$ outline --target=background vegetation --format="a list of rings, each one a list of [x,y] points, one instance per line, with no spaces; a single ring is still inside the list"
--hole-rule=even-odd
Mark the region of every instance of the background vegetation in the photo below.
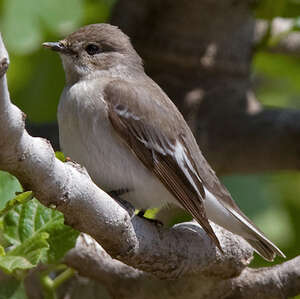
[[[108,19],[114,0],[101,0],[0,0],[0,28],[10,55],[11,63],[8,73],[8,78],[12,99],[27,115],[31,123],[56,122],[56,111],[60,93],[64,84],[64,76],[59,57],[41,47],[43,41],[56,41],[84,24],[104,22]],[[300,173],[288,172],[270,173],[260,175],[239,175],[224,177],[223,181],[246,214],[255,221],[258,225],[286,254],[289,259],[299,254],[300,244]],[[21,246],[29,238],[37,238],[36,251],[32,261],[23,250],[21,255],[34,266],[40,261],[57,264],[65,251],[73,245],[77,233],[66,227],[62,228],[62,216],[38,206],[37,202],[22,204],[26,199],[27,193],[19,204],[18,200],[13,202],[11,211],[2,213],[0,228],[2,232],[0,239],[2,245],[0,251],[11,246]],[[255,53],[253,64],[253,80],[258,98],[264,105],[300,108],[300,61],[299,57],[271,53],[266,50],[269,44],[275,41],[267,35]],[[254,12],[259,18],[263,18],[271,23],[274,18],[279,16],[293,18],[294,26],[291,31],[300,29],[300,0],[263,0],[256,8]],[[7,202],[15,197],[15,191],[21,191],[21,187],[11,175],[0,172],[0,210],[4,208]],[[24,294],[23,286],[14,281],[0,289],[0,298],[23,298]],[[63,236],[69,235],[70,242],[55,256],[51,238],[59,230]],[[40,229],[42,225],[34,227],[29,224],[26,213],[33,213],[27,209],[37,209],[45,224],[49,222],[50,227]],[[15,267],[1,264],[0,257],[0,267],[13,274],[20,281],[24,276],[29,266]],[[258,257],[254,261],[255,266],[267,265],[264,261]],[[17,227],[22,232],[17,235],[13,230]],[[28,229],[38,230],[38,238],[33,230],[28,233]],[[49,278],[48,271],[43,277]],[[22,225],[20,218],[26,220]],[[10,290],[16,290],[12,294]]]

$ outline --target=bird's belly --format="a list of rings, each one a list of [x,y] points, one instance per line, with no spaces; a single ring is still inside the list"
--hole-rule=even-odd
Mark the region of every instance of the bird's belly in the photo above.
[[[175,203],[175,199],[158,179],[149,171],[120,138],[111,126],[108,119],[104,116],[95,121],[88,122],[86,117],[83,122],[81,117],[74,117],[74,119],[68,119],[64,118],[64,125],[59,123],[60,139],[61,147],[66,155],[86,168],[93,181],[102,189],[107,192],[114,190],[125,189],[129,190],[128,194],[124,194],[123,198],[133,204],[136,209],[146,209],[156,207],[160,207],[168,203]]]

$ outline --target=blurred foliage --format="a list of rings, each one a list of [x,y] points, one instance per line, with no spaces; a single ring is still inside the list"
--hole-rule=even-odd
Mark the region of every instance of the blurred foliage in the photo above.
[[[27,297],[26,295],[24,286],[23,281],[20,281],[14,278],[6,278],[8,279],[1,280],[0,283],[0,287],[1,291],[0,295],[0,299],[26,299]]]
[[[259,99],[266,105],[280,107],[285,107],[300,108],[300,74],[299,70],[300,62],[300,58],[288,56],[287,55],[264,52],[258,52],[254,58],[254,70],[256,85],[256,89]]]
[[[293,18],[297,19],[300,15],[300,1],[298,0],[259,0],[258,2],[257,0],[254,8],[256,17],[259,18],[267,20],[271,20],[276,17]]]
[[[85,24],[104,22],[107,18],[114,1],[110,0],[66,0],[62,1],[58,0],[41,0],[37,2],[36,0],[0,0],[0,31],[2,32],[12,63],[9,68],[8,75],[9,85],[14,87],[11,91],[12,98],[15,104],[19,106],[27,115],[32,122],[56,121],[56,110],[60,94],[64,84],[64,76],[59,57],[54,53],[48,50],[42,48],[41,43],[47,41],[56,41],[60,39],[77,28]]]
[[[300,173],[290,171],[269,174],[245,176],[224,178],[224,182],[228,187],[234,198],[236,198],[242,208],[261,228],[285,253],[289,259],[300,254]],[[267,51],[269,46],[276,38],[269,36],[267,31],[267,36],[265,40],[265,47],[262,47],[255,53],[253,61],[253,79],[256,92],[258,98],[265,106],[286,107],[300,109],[300,60],[298,56],[271,53]],[[255,11],[257,17],[264,19],[270,22],[276,17],[282,17],[292,19],[293,25],[290,30],[278,37],[277,41],[294,31],[299,31],[300,27],[300,0],[264,0],[259,1]],[[259,258],[255,260],[254,265],[259,266],[268,264]],[[281,262],[281,259],[277,259],[277,263]]]
[[[12,62],[9,69],[8,76],[12,99],[27,115],[29,119],[34,122],[56,121],[56,111],[60,93],[64,84],[64,76],[59,57],[54,53],[42,48],[41,43],[45,41],[57,41],[77,28],[85,24],[102,22],[106,21],[115,0],[25,0],[0,0],[0,28],[7,46]],[[241,207],[260,227],[286,254],[289,259],[299,254],[300,242],[300,174],[296,172],[284,172],[260,175],[232,176],[222,179]],[[267,32],[264,42],[254,56],[253,65],[253,80],[255,84],[257,96],[263,104],[270,106],[300,108],[300,58],[268,53],[267,48],[270,36]],[[264,19],[271,23],[275,17],[293,18],[294,25],[290,31],[300,30],[300,0],[261,0],[256,2],[254,9],[256,17]],[[0,211],[4,208],[7,202],[15,197],[15,191],[21,191],[21,186],[13,176],[0,172]],[[0,298],[25,298],[23,285],[19,280],[11,279],[1,286]],[[44,235],[40,236],[45,249],[49,248],[51,237]],[[257,256],[254,262],[255,266],[269,265]],[[0,237],[1,244],[6,247],[9,241],[2,233]],[[15,207],[16,211],[27,210],[26,206]],[[149,211],[147,217],[154,217],[156,211]],[[185,216],[181,216],[173,222],[186,220]],[[1,230],[6,222],[3,218],[0,224]],[[0,247],[0,257],[4,251]],[[36,205],[37,202],[24,204]],[[277,263],[283,260],[277,259]],[[46,276],[48,282],[48,272]]]

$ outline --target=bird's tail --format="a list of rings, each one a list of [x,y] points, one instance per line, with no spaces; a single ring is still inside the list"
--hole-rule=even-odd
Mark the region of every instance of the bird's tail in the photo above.
[[[205,203],[205,207],[208,218],[217,224],[225,228],[233,233],[237,234],[243,237],[253,248],[258,254],[268,261],[273,261],[277,254],[278,255],[285,258],[285,256],[278,247],[271,242],[256,226],[234,203],[229,204],[226,202],[217,199],[212,193],[205,189],[206,196]]]
[[[250,219],[241,212],[238,212],[230,210],[228,211],[240,222],[242,233],[239,234],[245,239],[253,248],[259,255],[268,261],[273,261],[276,255],[286,258],[282,251],[265,236],[255,225]]]
[[[273,243],[268,240],[258,240],[246,239],[248,243],[252,246],[255,251],[256,252],[262,257],[266,260],[271,262],[272,261],[273,261],[276,256],[277,255],[278,255],[285,258],[286,257]]]

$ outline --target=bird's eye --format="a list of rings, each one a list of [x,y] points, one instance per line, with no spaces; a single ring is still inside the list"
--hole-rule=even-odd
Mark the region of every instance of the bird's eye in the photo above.
[[[99,46],[95,44],[88,44],[85,49],[88,54],[90,55],[94,55],[101,52],[101,50]]]

